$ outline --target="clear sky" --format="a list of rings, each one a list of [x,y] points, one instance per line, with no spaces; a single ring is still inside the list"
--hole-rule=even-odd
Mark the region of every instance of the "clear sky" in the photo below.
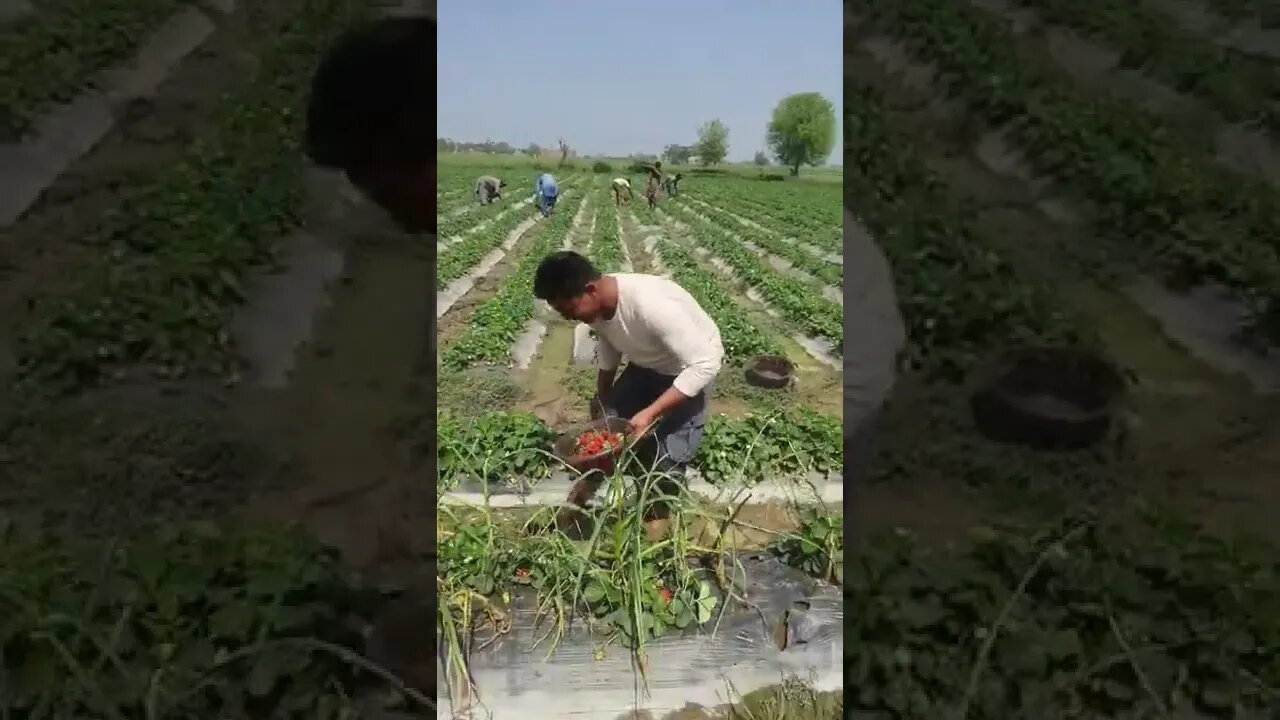
[[[837,107],[837,141],[828,162],[839,164],[842,132],[843,16],[841,3],[831,0],[550,0],[538,3],[472,0],[438,0],[438,136],[466,142],[504,141],[516,146],[553,146],[561,135],[579,154],[624,156],[637,152],[659,154],[668,143],[693,144],[698,126],[717,117],[729,127],[729,161],[748,161],[765,148],[764,135],[773,108],[785,95],[818,91]]]

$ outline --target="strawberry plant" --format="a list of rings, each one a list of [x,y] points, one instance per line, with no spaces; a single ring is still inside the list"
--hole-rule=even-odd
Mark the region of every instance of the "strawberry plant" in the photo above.
[[[212,717],[339,718],[345,694],[365,683],[344,655],[357,639],[343,634],[343,623],[351,613],[367,616],[376,597],[341,569],[332,553],[297,532],[222,531],[206,523],[163,526],[140,538],[86,550],[54,540],[29,543],[6,542],[0,569],[0,658],[6,673],[5,692],[0,694],[0,713],[20,718],[91,717],[109,718]]]
[[[796,237],[810,244],[837,255],[841,254],[843,218],[838,185],[799,183],[789,185],[765,184],[754,181],[725,179],[721,181],[700,181],[697,194],[698,199],[741,215],[786,237]]]
[[[810,509],[805,511],[798,528],[774,542],[771,548],[784,562],[813,576],[838,585],[843,585],[844,540],[843,533],[843,515]]]
[[[714,483],[737,482],[751,484],[767,478],[796,478],[809,473],[840,473],[842,466],[843,441],[840,420],[804,408],[784,413],[750,414],[739,420],[720,415],[711,416],[704,429],[702,448],[692,464],[707,480]],[[524,412],[493,411],[476,419],[462,418],[441,412],[436,417],[438,487],[452,489],[464,476],[489,482],[505,482],[521,476],[539,480],[561,465],[548,454],[557,434],[534,415]]]
[[[1271,609],[1280,599],[1280,572],[1265,549],[1227,542],[1184,524],[1156,518],[1130,528],[1092,522],[1035,532],[1013,527],[986,533],[965,547],[930,551],[901,532],[858,543],[846,562],[846,681],[852,705],[901,717],[1039,718],[1170,717],[1262,717],[1249,712],[1274,706],[1280,670],[1275,651],[1280,641],[1280,625]]]
[[[590,249],[590,258],[595,266],[602,272],[619,272],[622,268],[623,257],[622,241],[619,234],[618,216],[604,201],[603,193],[597,193],[597,206],[604,206],[597,212],[595,229],[592,235]]]
[[[473,419],[458,418],[445,413],[437,413],[436,455],[438,478],[437,485],[443,490],[452,489],[464,477],[483,482],[503,482],[519,477],[538,479],[546,476],[553,469],[548,452],[557,434],[532,413],[495,411]]]
[[[762,231],[742,224],[720,207],[705,205],[694,205],[686,203],[686,207],[693,211],[709,215],[744,240],[770,253],[786,260],[799,269],[817,278],[827,284],[838,288],[843,286],[843,270],[842,266],[831,263],[804,250],[792,243],[783,241],[776,233]]]
[[[510,233],[521,223],[532,217],[532,210],[528,208],[517,210],[511,210],[502,218],[490,218],[490,223],[484,227],[473,231],[461,240],[450,245],[437,255],[436,287],[442,288],[467,274],[487,255],[502,244]],[[449,237],[453,235],[446,235],[442,226],[440,237]],[[470,218],[473,222],[479,218]]]
[[[1274,117],[1273,99],[1280,94],[1280,70],[1269,60],[1248,55],[1182,28],[1161,11],[1145,5],[1118,1],[1091,4],[1087,11],[1079,4],[1064,0],[1018,0],[1020,5],[1033,9],[1048,21],[1070,27],[1088,36],[1095,37],[1122,53],[1121,63],[1129,68],[1139,69],[1173,88],[1202,98],[1228,120],[1250,122]]]
[[[806,408],[792,412],[769,414],[750,414],[741,419],[731,419],[723,415],[713,415],[705,425],[702,445],[693,465],[708,482],[719,484],[732,483],[752,484],[766,479],[802,477],[810,473],[828,474],[841,472],[843,467],[843,439],[840,419],[819,414]]]

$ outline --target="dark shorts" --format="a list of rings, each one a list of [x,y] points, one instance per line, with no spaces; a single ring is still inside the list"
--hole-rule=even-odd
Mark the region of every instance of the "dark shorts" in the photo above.
[[[682,473],[696,454],[702,440],[703,431],[708,415],[709,387],[670,411],[660,420],[650,438],[636,446],[637,459],[644,468],[655,467],[663,472]],[[629,363],[617,379],[610,396],[603,402],[608,413],[629,419],[648,406],[672,385],[675,378]]]

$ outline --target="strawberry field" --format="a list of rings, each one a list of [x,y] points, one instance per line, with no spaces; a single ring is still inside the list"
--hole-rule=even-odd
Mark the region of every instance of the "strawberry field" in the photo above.
[[[584,610],[604,669],[632,657],[642,678],[660,688],[671,671],[660,649],[663,639],[708,630],[721,614],[741,612],[729,598],[742,581],[739,552],[767,548],[801,574],[836,584],[842,568],[840,374],[842,338],[839,189],[834,183],[768,184],[750,176],[714,175],[687,180],[677,198],[665,197],[654,212],[639,202],[616,206],[608,185],[613,175],[576,168],[560,171],[562,198],[553,217],[530,222],[537,212],[525,202],[535,174],[527,165],[468,164],[463,156],[442,158],[438,189],[441,224],[437,284],[448,308],[438,318],[437,447],[441,627],[447,642],[465,646],[471,633],[510,633],[519,646],[520,601],[510,608],[502,598],[527,597],[549,633],[531,655],[554,654],[574,633],[571,617]],[[669,491],[658,477],[637,478],[640,497],[627,499],[629,482],[611,477],[582,525],[568,527],[554,518],[570,487],[570,472],[549,453],[553,439],[586,421],[596,378],[589,335],[532,297],[532,271],[546,254],[564,247],[585,254],[604,272],[646,272],[670,276],[695,296],[719,326],[727,360],[715,386],[701,448],[690,470],[690,493],[672,499],[678,506],[667,538],[649,537],[636,507]],[[763,390],[745,382],[745,364],[760,354],[784,355],[796,365],[797,382],[784,390]],[[464,667],[472,671],[480,701],[500,699],[500,689],[486,685],[483,653],[449,658],[454,708],[471,681],[460,680]],[[481,174],[494,174],[510,184],[494,206],[476,205],[470,187]],[[631,683],[632,670],[603,683]],[[719,571],[706,572],[706,562],[719,562]],[[756,216],[769,225],[743,225]]]

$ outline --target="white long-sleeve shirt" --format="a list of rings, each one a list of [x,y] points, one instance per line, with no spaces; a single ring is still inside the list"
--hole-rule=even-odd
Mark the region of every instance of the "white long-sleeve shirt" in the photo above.
[[[618,285],[618,305],[613,318],[590,324],[599,339],[596,365],[603,370],[615,370],[624,354],[632,363],[662,374],[674,376],[673,386],[684,395],[692,397],[705,388],[721,370],[724,352],[718,327],[692,296],[675,282],[659,276],[634,273],[611,273]]]
[[[895,385],[898,356],[907,341],[903,320],[898,305],[892,269],[882,250],[857,219],[846,209],[844,215],[844,332],[846,340],[843,351],[844,426],[848,432],[870,417],[886,400]]]

